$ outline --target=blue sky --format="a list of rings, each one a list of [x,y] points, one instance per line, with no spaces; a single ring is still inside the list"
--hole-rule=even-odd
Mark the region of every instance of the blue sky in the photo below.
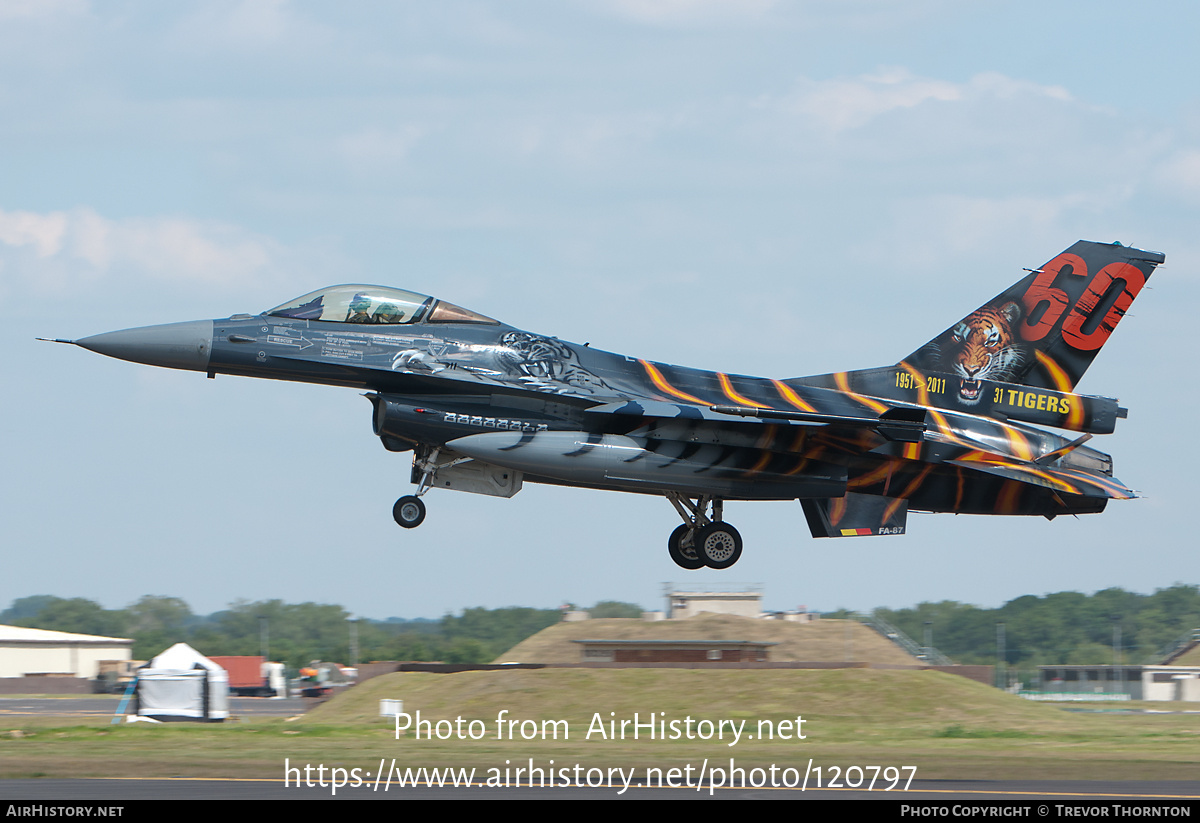
[[[469,606],[585,604],[613,598],[659,608],[663,581],[765,583],[768,608],[870,608],[952,598],[989,607],[1023,594],[1120,586],[1137,591],[1199,581],[1190,516],[1197,496],[1189,361],[1200,261],[1200,105],[1194,44],[1200,12],[1191,4],[919,2],[775,2],[771,0],[561,0],[557,2],[175,3],[0,0],[0,332],[4,345],[4,573],[0,602],[38,593],[88,597],[117,608],[146,593],[179,596],[203,613],[240,599],[337,602],[363,617],[432,616]],[[1093,442],[1114,455],[1117,477],[1148,495],[1092,517],[1054,521],[912,515],[905,537],[814,542],[797,504],[729,504],[725,516],[743,532],[747,552],[731,572],[681,572],[668,559],[665,540],[678,518],[661,498],[529,486],[511,501],[435,491],[424,526],[406,533],[390,522],[391,501],[409,491],[407,459],[385,452],[370,432],[369,404],[348,390],[156,370],[32,340],[263,310],[328,283],[372,282],[434,294],[520,327],[644,358],[776,378],[892,363],[1079,238],[1127,242],[1168,256],[1079,389],[1117,397],[1132,410],[1115,434]]]

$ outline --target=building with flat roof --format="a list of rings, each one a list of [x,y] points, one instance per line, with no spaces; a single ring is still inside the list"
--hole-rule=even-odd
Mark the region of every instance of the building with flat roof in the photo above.
[[[716,614],[729,614],[742,617],[757,618],[762,616],[762,587],[757,585],[731,584],[703,587],[688,587],[665,584],[664,593],[666,600],[666,617],[671,620],[686,619],[704,612]]]
[[[127,661],[131,659],[132,639],[95,636],[6,625],[0,625],[0,678],[45,677],[63,677],[93,679],[97,677],[101,661]]]
[[[766,618],[796,622],[811,622],[819,618],[818,614],[808,612],[803,605],[797,611],[777,612],[764,612],[762,607],[763,589],[761,584],[734,583],[712,584],[700,586],[665,583],[663,592],[666,603],[665,618],[669,620],[681,620],[691,618],[703,613],[731,615],[750,618]],[[646,613],[649,619],[663,619],[659,613]]]
[[[1043,695],[1087,695],[1091,696],[1114,695],[1127,696],[1133,700],[1158,701],[1200,701],[1200,666],[1135,665],[1117,666],[1093,665],[1039,665]]]

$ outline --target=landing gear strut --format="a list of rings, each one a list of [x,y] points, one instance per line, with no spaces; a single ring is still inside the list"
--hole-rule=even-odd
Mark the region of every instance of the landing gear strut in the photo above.
[[[424,521],[426,514],[426,506],[420,498],[429,490],[439,467],[437,460],[440,449],[417,448],[413,465],[414,477],[419,473],[420,477],[415,495],[404,495],[395,502],[392,512],[395,522],[400,526],[407,529],[417,528]]]
[[[743,544],[741,536],[734,527],[722,521],[724,500],[701,496],[694,501],[676,492],[668,492],[666,495],[685,523],[673,531],[668,542],[669,553],[673,561],[682,568],[693,570],[705,566],[715,569],[725,569],[734,565],[741,556]],[[707,513],[711,505],[711,516]]]

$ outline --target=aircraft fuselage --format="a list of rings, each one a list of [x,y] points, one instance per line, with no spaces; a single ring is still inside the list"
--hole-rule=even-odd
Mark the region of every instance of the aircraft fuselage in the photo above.
[[[1110,398],[1077,394],[1073,389],[1163,255],[1082,240],[907,357],[884,368],[784,379],[732,375],[628,357],[518,329],[432,297],[387,287],[348,285],[319,290],[264,313],[125,330],[68,342],[118,358],[178,369],[352,387],[366,392],[373,405],[372,429],[389,451],[412,452],[417,495],[400,498],[392,511],[399,525],[412,528],[424,520],[423,493],[435,487],[512,497],[526,481],[665,495],[685,522],[670,538],[671,556],[686,568],[727,568],[741,553],[740,535],[722,519],[724,500],[800,500],[814,537],[905,533],[907,511],[1056,516],[1100,512],[1108,500],[1136,496],[1113,476],[1111,457],[1082,444],[1094,434],[1109,434],[1126,411]]]

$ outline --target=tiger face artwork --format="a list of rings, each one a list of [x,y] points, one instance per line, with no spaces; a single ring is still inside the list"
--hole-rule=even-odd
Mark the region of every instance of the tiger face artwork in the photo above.
[[[939,364],[939,370],[961,377],[957,398],[962,405],[973,406],[979,403],[982,395],[982,380],[1012,382],[1026,360],[1026,354],[1018,339],[1015,326],[1022,316],[1022,309],[1016,301],[1008,301],[998,305],[988,305],[976,311],[950,329],[931,346],[936,347],[935,358]]]

